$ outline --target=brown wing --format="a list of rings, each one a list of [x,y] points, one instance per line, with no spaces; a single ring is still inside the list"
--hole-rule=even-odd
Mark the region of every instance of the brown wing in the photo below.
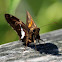
[[[32,18],[28,11],[27,12],[27,17],[26,24],[28,27],[29,28],[33,28],[37,27]]]
[[[11,26],[12,26],[15,31],[16,31],[20,38],[21,38],[22,34],[21,36],[21,27],[27,31],[28,29],[24,23],[17,18],[9,14],[5,14],[5,17],[7,21],[10,25]],[[20,24],[17,24],[16,26],[15,22],[21,22],[21,26],[20,28]]]

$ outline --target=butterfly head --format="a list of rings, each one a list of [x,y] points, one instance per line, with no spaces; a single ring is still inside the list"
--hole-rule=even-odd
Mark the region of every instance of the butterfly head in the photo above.
[[[39,35],[40,28],[35,28],[34,30],[33,28],[34,37],[37,39],[39,39],[40,36]]]

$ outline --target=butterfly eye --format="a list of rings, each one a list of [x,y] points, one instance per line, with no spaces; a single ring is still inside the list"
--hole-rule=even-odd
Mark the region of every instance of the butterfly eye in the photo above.
[[[40,32],[40,27],[39,30]]]
[[[35,29],[32,31],[35,32]]]

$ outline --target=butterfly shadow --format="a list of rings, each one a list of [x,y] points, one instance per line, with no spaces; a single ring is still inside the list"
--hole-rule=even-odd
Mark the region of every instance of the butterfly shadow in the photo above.
[[[42,53],[55,55],[62,55],[60,54],[59,53],[58,47],[54,44],[52,43],[46,43],[44,44],[40,44],[36,45],[36,50],[40,52],[42,55]],[[35,49],[35,45],[33,44],[29,44],[28,47],[32,47],[30,48]]]

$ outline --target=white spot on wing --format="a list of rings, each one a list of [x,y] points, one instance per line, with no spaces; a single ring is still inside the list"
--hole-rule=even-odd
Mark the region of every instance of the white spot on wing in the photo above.
[[[20,24],[21,30],[21,36],[22,34],[21,39],[23,39],[25,35],[25,32],[24,32],[22,27],[21,26]]]

